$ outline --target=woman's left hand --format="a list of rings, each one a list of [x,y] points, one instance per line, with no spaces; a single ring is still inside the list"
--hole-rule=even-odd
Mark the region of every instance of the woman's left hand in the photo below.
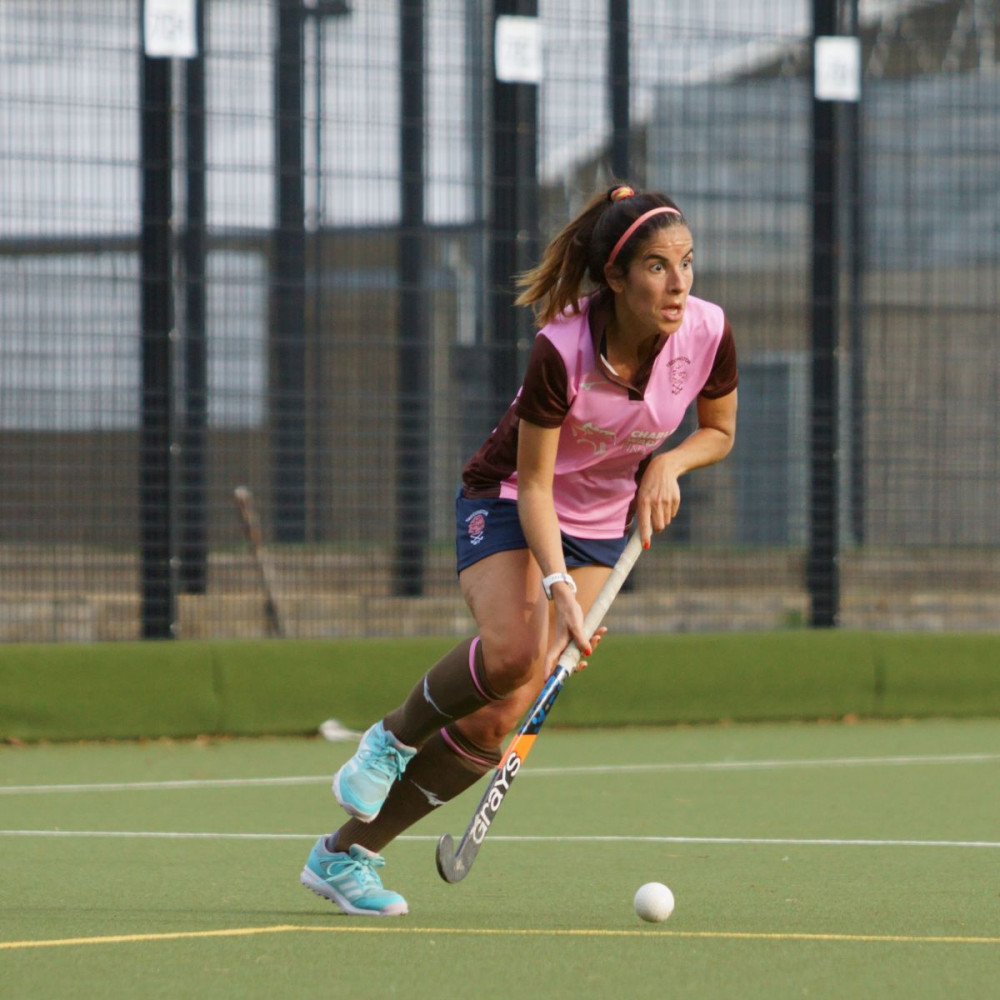
[[[663,531],[671,522],[676,515],[680,505],[681,497],[679,482],[679,475],[674,469],[668,452],[653,458],[642,477],[637,494],[636,520],[643,546],[648,549],[653,534]]]

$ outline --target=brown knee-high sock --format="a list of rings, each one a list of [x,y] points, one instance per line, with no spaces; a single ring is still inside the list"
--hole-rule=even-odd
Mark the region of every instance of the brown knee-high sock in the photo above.
[[[498,765],[502,755],[499,747],[489,749],[478,746],[466,737],[453,725],[449,725],[428,739],[407,767],[401,779],[395,783],[377,817],[368,824],[351,818],[335,833],[326,838],[328,850],[345,851],[354,843],[378,853],[396,837],[438,806],[454,798]]]
[[[481,643],[478,636],[460,643],[429,670],[413,689],[404,703],[385,717],[383,727],[401,742],[412,747],[419,747],[435,732],[455,719],[462,717],[499,698],[486,681]]]

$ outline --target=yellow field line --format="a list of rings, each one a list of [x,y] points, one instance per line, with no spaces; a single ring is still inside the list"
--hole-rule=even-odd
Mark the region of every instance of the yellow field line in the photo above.
[[[187,939],[248,936],[258,934],[268,934],[305,929],[292,925],[277,925],[273,926],[222,929],[216,930],[172,932],[84,937],[0,942],[0,950],[11,950],[46,947],[152,942]]]
[[[339,926],[279,925],[208,930],[66,938],[0,942],[0,950],[15,950],[35,948],[134,943],[249,936],[290,932],[308,932],[342,934],[370,934],[500,936],[605,937],[652,937],[686,939],[765,941],[785,942],[947,944],[977,944],[1000,945],[1000,937],[945,936],[941,935],[877,935],[826,933],[711,931],[674,931],[654,928],[622,930],[580,929],[514,929],[409,927],[395,923],[391,926],[364,926],[355,924]]]

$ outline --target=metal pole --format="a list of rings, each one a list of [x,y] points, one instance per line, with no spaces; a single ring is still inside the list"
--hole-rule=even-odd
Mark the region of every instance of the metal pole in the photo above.
[[[812,104],[812,227],[811,308],[812,343],[811,374],[812,393],[811,444],[810,536],[806,575],[811,601],[810,624],[815,627],[836,626],[839,607],[839,540],[838,536],[839,438],[838,331],[839,318],[838,165],[836,103],[814,97]],[[829,0],[813,0],[813,38],[837,34],[837,5]]]
[[[612,172],[616,179],[622,180],[631,178],[630,121],[630,28],[629,0],[608,0],[609,32],[609,82],[612,123]]]
[[[306,538],[306,373],[305,254],[303,115],[303,25],[301,0],[277,0],[277,40],[274,63],[276,229],[273,233],[271,271],[272,324],[270,349],[271,371],[270,397],[273,522],[275,539],[284,542],[300,542]]]
[[[491,225],[493,353],[492,351],[494,409],[498,414],[510,403],[519,384],[523,355],[529,350],[533,331],[529,314],[513,307],[514,276],[532,266],[537,256],[539,237],[539,208],[537,162],[537,86],[531,83],[501,82],[491,75],[493,90],[493,134],[492,139],[493,179]],[[495,16],[510,15],[538,17],[538,0],[495,0]]]
[[[336,333],[336,324],[326,298],[325,279],[328,268],[336,268],[336,262],[328,259],[331,245],[324,232],[325,214],[324,131],[326,31],[328,18],[348,16],[351,8],[341,0],[305,0],[304,14],[312,28],[313,94],[313,209],[306,246],[308,261],[306,266],[305,311],[308,321],[308,362],[306,367],[308,411],[307,434],[308,445],[307,462],[309,491],[307,505],[309,516],[306,530],[309,541],[324,542],[330,538],[331,519],[323,514],[334,504],[334,473],[331,451],[333,425],[330,386],[330,362],[333,354],[332,339]]]
[[[330,440],[329,356],[325,334],[329,321],[324,291],[324,251],[323,146],[325,17],[316,15],[312,20],[314,92],[313,101],[314,190],[308,273],[309,281],[307,314],[309,318],[309,450],[311,521],[307,532],[312,542],[326,541],[330,520],[319,513],[331,509],[333,501]]]
[[[860,545],[865,541],[866,487],[865,460],[866,396],[865,371],[865,285],[867,238],[864,190],[863,127],[864,104],[862,99],[844,107],[848,152],[848,178],[850,229],[849,266],[850,280],[849,333],[851,378],[850,383],[851,403],[850,498],[852,537],[854,544]],[[848,33],[857,37],[859,30],[859,0],[848,0]]]
[[[400,181],[401,214],[398,253],[399,295],[398,405],[397,442],[398,457],[397,528],[394,582],[396,593],[416,597],[423,591],[424,556],[429,524],[428,490],[430,461],[428,328],[424,272],[426,249],[424,210],[425,57],[424,48],[425,26],[424,0],[403,0],[400,9],[400,98],[401,108],[400,141],[401,152]]]
[[[172,233],[172,141],[171,128],[172,76],[170,60],[143,55],[141,70],[141,238],[140,257],[141,279],[141,374],[140,497],[141,565],[141,631],[143,638],[172,639],[176,628],[176,593],[171,561],[173,546],[173,474],[171,452],[173,441],[173,370]]]
[[[199,0],[196,5],[197,54],[185,63],[186,223],[183,242],[185,295],[183,342],[184,350],[184,416],[180,476],[180,571],[183,591],[202,595],[207,589],[207,508],[206,491],[207,417],[206,258],[205,240],[206,208],[205,168],[206,164],[204,30],[204,8],[208,0]]]

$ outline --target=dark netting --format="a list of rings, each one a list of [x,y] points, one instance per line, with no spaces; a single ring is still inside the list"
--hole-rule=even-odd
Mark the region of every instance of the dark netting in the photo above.
[[[998,22],[989,3],[900,0],[751,2],[367,0],[222,0],[158,5],[154,0],[7,0],[0,12],[0,641],[105,640],[147,637],[356,636],[464,633],[470,624],[454,578],[452,499],[462,465],[514,396],[532,338],[531,316],[512,309],[513,274],[532,264],[556,228],[616,175],[674,196],[696,235],[696,294],[724,305],[736,335],[741,366],[739,442],[729,459],[688,479],[680,518],[644,559],[614,612],[618,630],[775,629],[811,624],[914,629],[995,628],[1000,607],[997,317],[1000,313],[1000,75],[995,71]],[[860,39],[861,102],[814,100],[813,32]]]

